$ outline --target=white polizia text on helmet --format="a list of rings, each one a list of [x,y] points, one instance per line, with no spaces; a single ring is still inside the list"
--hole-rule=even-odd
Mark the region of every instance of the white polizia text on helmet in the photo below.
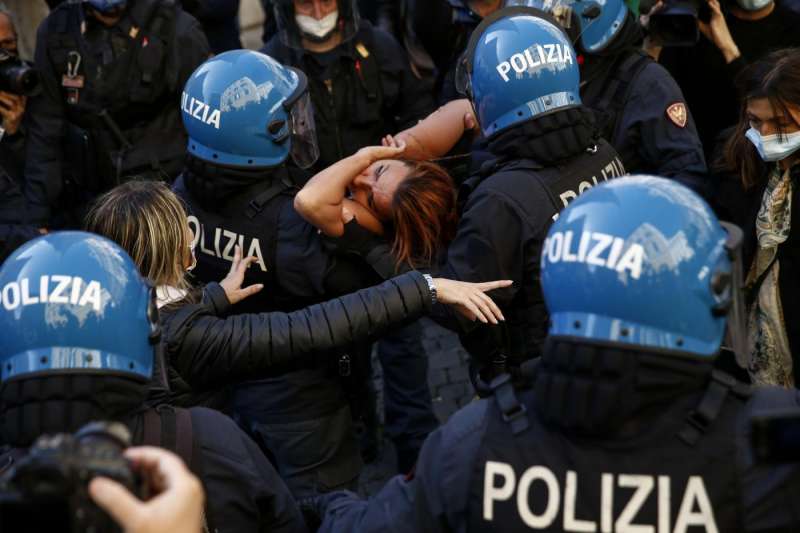
[[[563,232],[555,232],[547,238],[544,245],[542,259],[552,263],[567,262],[577,262],[607,268],[622,273],[626,272],[634,279],[640,279],[645,255],[644,249],[640,244],[632,243],[627,246],[624,239],[603,233],[597,232],[582,232],[578,238],[571,230]]]
[[[49,276],[42,276],[37,280],[30,280],[26,278],[6,284],[0,292],[0,300],[5,310],[12,311],[22,306],[51,303],[56,304],[68,304],[82,306],[91,306],[95,311],[100,312],[102,301],[102,287],[98,281],[86,281],[79,277],[60,275],[53,275]],[[31,289],[36,287],[38,281],[38,294],[32,294]]]
[[[201,101],[189,96],[186,92],[182,92],[182,100],[181,107],[182,111],[191,117],[204,123],[215,127],[215,129],[220,129],[220,124],[221,114],[220,110],[216,109]]]
[[[670,476],[600,473],[600,516],[598,521],[577,517],[582,507],[578,504],[580,493],[580,481],[577,473],[570,470],[566,472],[563,489],[553,471],[544,466],[532,466],[526,469],[518,479],[512,465],[503,462],[487,461],[484,472],[483,503],[483,519],[490,522],[494,520],[494,503],[510,500],[516,491],[517,512],[522,521],[531,529],[538,530],[560,529],[569,532],[632,532],[685,533],[692,527],[704,528],[707,533],[718,533],[711,503],[702,476],[689,476],[684,489],[677,515],[672,516],[671,500],[673,480]],[[657,524],[635,523],[642,507],[654,498],[657,506]],[[530,494],[533,490],[542,491],[547,495],[545,508],[536,512],[530,506]],[[620,507],[619,502],[625,502],[621,512],[615,517],[614,509]],[[556,520],[561,509],[562,523],[556,526]]]
[[[545,44],[543,45],[535,44],[521,52],[514,54],[507,60],[502,62],[496,67],[502,79],[506,82],[510,81],[509,74],[512,70],[519,75],[536,68],[554,64],[573,64],[574,62],[572,51],[569,47],[561,44]]]

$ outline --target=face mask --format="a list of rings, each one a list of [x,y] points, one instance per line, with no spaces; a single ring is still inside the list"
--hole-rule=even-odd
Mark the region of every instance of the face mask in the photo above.
[[[738,5],[745,11],[757,11],[769,5],[773,0],[736,0]]]
[[[800,131],[783,135],[781,141],[781,136],[777,134],[772,135],[762,136],[755,128],[750,128],[746,133],[746,137],[751,141],[758,151],[763,160],[767,162],[781,161],[800,149]]]
[[[319,20],[307,15],[295,15],[296,22],[303,33],[321,40],[325,39],[335,30],[338,19],[338,9]]]

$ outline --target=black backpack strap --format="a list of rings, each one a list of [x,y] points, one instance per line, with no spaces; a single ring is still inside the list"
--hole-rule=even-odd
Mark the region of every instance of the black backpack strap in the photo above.
[[[299,189],[290,178],[287,173],[281,173],[280,177],[276,175],[270,187],[263,191],[250,201],[245,211],[247,218],[252,220],[261,213],[266,205],[276,197],[284,193],[288,193],[292,194],[296,193]]]
[[[518,399],[513,386],[511,375],[506,373],[499,376],[493,379],[490,385],[495,401],[501,413],[504,422],[510,424],[513,435],[517,435],[527,430],[530,425],[525,405],[521,404]]]
[[[719,415],[727,397],[731,393],[741,398],[747,398],[750,394],[750,388],[736,381],[732,376],[717,370],[713,370],[709,382],[703,395],[696,408],[688,413],[684,425],[676,436],[688,446],[693,447],[708,429]]]

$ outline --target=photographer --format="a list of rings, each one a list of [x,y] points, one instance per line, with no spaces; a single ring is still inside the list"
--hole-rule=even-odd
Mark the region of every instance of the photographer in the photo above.
[[[153,447],[139,447],[126,450],[125,457],[132,461],[134,468],[146,479],[151,480],[149,488],[157,494],[153,498],[145,502],[141,502],[124,487],[117,482],[103,477],[98,477],[92,480],[89,486],[89,493],[95,503],[113,517],[126,533],[196,533],[202,529],[202,511],[204,499],[202,486],[197,478],[190,473],[179,457],[165,450]]]
[[[682,89],[688,105],[694,116],[699,134],[709,161],[722,131],[736,124],[739,117],[739,97],[734,85],[735,76],[747,65],[759,59],[771,51],[800,45],[800,16],[788,10],[783,3],[777,3],[772,0],[709,0],[710,19],[706,22],[698,21],[699,30],[702,35],[696,45],[688,47],[664,47],[658,60],[673,76]]]

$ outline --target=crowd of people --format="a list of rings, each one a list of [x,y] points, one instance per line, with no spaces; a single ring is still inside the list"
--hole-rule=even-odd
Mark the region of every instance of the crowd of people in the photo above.
[[[793,531],[798,529],[800,389],[800,245],[791,220],[800,180],[800,10],[795,0],[701,0],[695,3],[570,0],[265,0],[264,49],[241,49],[236,0],[48,0],[51,12],[39,26],[33,63],[18,58],[14,12],[0,11],[0,528],[37,531],[36,513],[19,513],[8,493],[33,504],[60,496],[74,508],[83,493],[127,532],[272,531]],[[77,432],[93,421],[119,422],[131,435],[124,461],[148,489],[136,494],[115,469],[83,470],[61,496],[30,473],[45,436]],[[432,411],[423,316],[456,333],[469,356],[469,376],[476,398],[441,425]],[[377,419],[372,360],[382,365],[385,434],[395,446],[397,473],[377,494],[357,494],[364,463],[374,460]],[[93,515],[67,513],[67,531]]]

